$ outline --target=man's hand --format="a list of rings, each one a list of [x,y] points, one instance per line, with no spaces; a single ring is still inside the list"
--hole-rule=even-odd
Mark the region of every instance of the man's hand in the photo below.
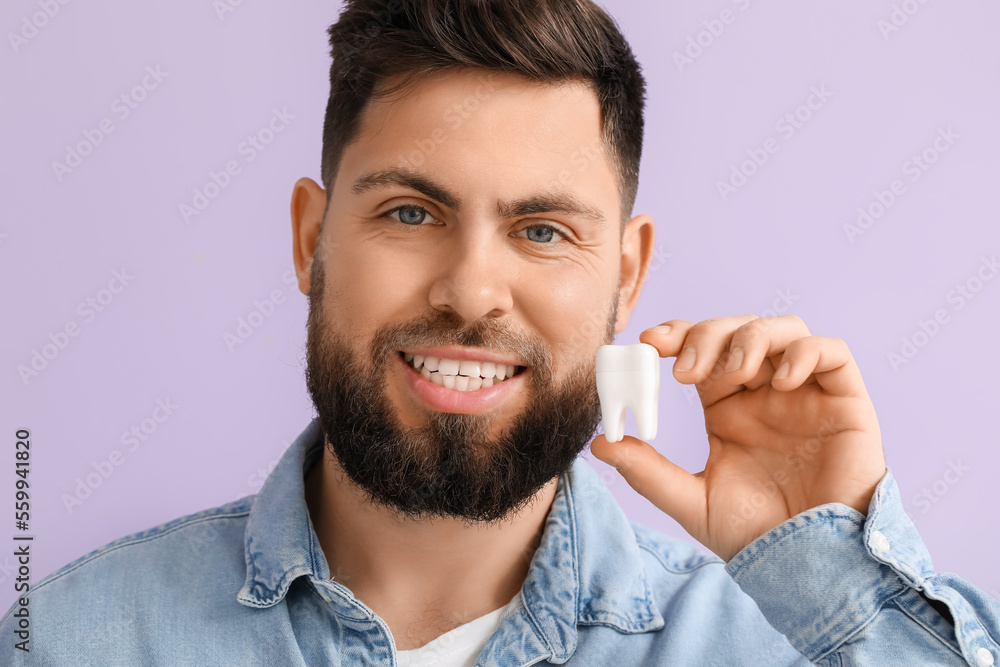
[[[821,504],[839,502],[867,514],[870,499],[885,470],[878,419],[859,370],[845,342],[839,338],[812,336],[799,316],[763,317],[745,315],[710,319],[695,324],[682,320],[668,320],[669,332],[643,331],[639,340],[657,348],[661,357],[677,357],[672,374],[680,383],[695,384],[703,404],[710,451],[703,471],[692,475],[669,461],[650,445],[631,436],[610,444],[602,434],[591,443],[591,452],[599,459],[616,467],[633,488],[680,523],[696,539],[727,561],[758,537],[793,516]]]

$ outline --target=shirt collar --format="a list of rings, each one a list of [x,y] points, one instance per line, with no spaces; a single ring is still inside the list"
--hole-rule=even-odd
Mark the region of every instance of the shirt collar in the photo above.
[[[665,624],[648,582],[643,561],[631,524],[593,469],[579,456],[568,471],[560,476],[554,501],[546,520],[542,537],[521,590],[527,616],[558,663],[566,661],[576,648],[578,625],[605,625],[627,634],[660,630]],[[304,475],[323,453],[318,419],[314,419],[289,447],[265,481],[251,508],[245,534],[246,580],[238,595],[239,602],[250,607],[271,607],[282,600],[294,580],[303,575],[325,581],[329,579],[329,570],[310,519],[305,499]]]

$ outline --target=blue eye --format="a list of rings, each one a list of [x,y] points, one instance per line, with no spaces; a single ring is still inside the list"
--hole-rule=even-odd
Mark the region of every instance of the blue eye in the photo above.
[[[554,228],[547,226],[536,225],[526,228],[527,236],[530,240],[546,244],[551,241],[557,232]],[[540,234],[532,235],[531,230],[537,230],[541,232]]]
[[[389,210],[384,215],[400,222],[405,225],[416,226],[421,225],[429,216],[429,212],[421,206],[412,205],[402,205]],[[398,213],[398,217],[392,217],[393,213]]]

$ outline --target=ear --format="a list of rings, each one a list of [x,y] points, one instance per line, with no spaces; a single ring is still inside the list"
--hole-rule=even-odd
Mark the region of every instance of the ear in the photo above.
[[[310,178],[302,177],[295,183],[291,200],[291,217],[293,237],[293,258],[300,291],[305,295],[309,295],[311,270],[315,253],[317,250],[326,204],[325,190]]]
[[[649,215],[641,214],[628,221],[622,239],[621,269],[619,289],[619,307],[615,334],[622,332],[627,326],[630,317],[637,303],[652,260],[654,241],[654,221]]]

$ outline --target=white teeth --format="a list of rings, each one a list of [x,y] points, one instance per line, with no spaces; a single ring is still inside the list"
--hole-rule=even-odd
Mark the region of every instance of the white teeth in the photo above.
[[[459,374],[468,377],[480,377],[480,362],[467,360],[460,361]]]
[[[517,367],[512,365],[466,360],[454,360],[424,355],[404,353],[404,357],[423,377],[440,386],[461,391],[472,391],[492,386],[513,376]]]
[[[437,371],[443,375],[450,376],[458,375],[460,366],[460,362],[456,360],[445,359],[441,359]]]

